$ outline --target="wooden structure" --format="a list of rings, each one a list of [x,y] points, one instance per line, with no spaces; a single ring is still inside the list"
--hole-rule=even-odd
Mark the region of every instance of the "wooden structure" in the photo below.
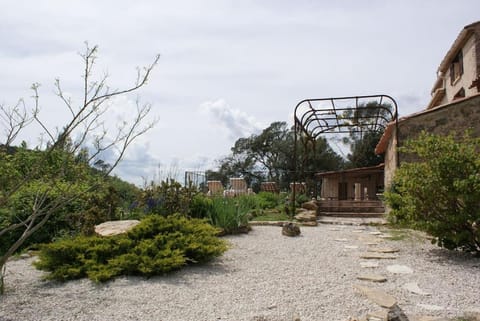
[[[376,166],[351,169],[347,170],[326,172],[316,174],[316,178],[321,181],[321,188],[320,197],[324,200],[352,200],[359,201],[376,200],[377,198],[376,193],[383,192],[384,182],[384,163]]]

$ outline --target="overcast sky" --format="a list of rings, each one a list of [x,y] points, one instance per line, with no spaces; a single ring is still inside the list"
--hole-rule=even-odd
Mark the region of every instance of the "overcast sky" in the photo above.
[[[250,135],[276,121],[292,121],[293,108],[301,99],[376,94],[389,94],[397,100],[401,116],[424,109],[430,98],[430,90],[436,78],[437,67],[458,34],[464,26],[480,19],[480,0],[328,1],[285,0],[163,1],[89,1],[12,1],[0,0],[0,104],[13,105],[22,97],[31,104],[30,84],[40,82],[42,115],[53,126],[60,126],[65,108],[54,94],[54,80],[59,77],[66,92],[77,98],[81,92],[82,61],[78,55],[84,48],[84,42],[99,46],[98,69],[109,73],[111,86],[117,88],[130,84],[136,76],[135,67],[149,64],[157,53],[162,55],[148,85],[139,92],[142,100],[153,104],[152,116],[159,119],[158,124],[131,147],[116,173],[124,179],[140,184],[143,178],[152,179],[158,169],[164,172],[174,168],[181,173],[186,169],[204,170],[212,167],[215,160],[227,155],[236,139]],[[117,99],[112,118],[128,117],[134,96]],[[34,144],[38,141],[33,133],[23,138]]]

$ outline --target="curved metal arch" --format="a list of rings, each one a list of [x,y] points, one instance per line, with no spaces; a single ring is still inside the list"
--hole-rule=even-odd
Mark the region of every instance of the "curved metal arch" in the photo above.
[[[307,139],[316,140],[320,135],[327,134],[337,134],[358,133],[362,134],[366,132],[385,130],[389,123],[393,122],[396,129],[396,137],[395,141],[398,146],[398,109],[396,101],[389,95],[382,94],[373,95],[337,97],[323,98],[305,99],[296,104],[294,111],[294,187],[297,180],[297,149],[298,133],[301,132],[305,135]],[[397,149],[397,167],[399,163],[398,147]],[[295,198],[295,187],[292,192],[293,201]],[[318,107],[313,107],[316,103]]]

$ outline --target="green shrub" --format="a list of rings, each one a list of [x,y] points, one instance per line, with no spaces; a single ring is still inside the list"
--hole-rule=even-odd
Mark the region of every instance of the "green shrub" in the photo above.
[[[259,203],[260,208],[265,209],[271,209],[275,208],[280,205],[282,205],[283,206],[285,201],[283,196],[281,194],[268,192],[261,192],[257,194],[257,198]]]
[[[248,228],[248,212],[252,209],[246,199],[247,198],[230,198],[216,197],[212,199],[213,203],[212,211],[209,212],[209,216],[208,218],[211,224],[222,229],[223,233],[228,234],[243,232]]]
[[[158,184],[152,183],[144,189],[140,197],[139,204],[147,214],[159,214],[164,216],[168,216],[177,213],[188,213],[190,205],[194,196],[198,193],[197,189],[193,186],[183,186],[178,182],[173,179],[168,179]]]
[[[39,269],[50,272],[47,278],[62,281],[87,277],[93,281],[100,282],[106,281],[120,275],[133,275],[148,276],[161,275],[180,268],[186,264],[206,262],[224,253],[227,249],[227,242],[216,237],[218,230],[202,220],[175,216],[166,217],[153,215],[142,220],[140,224],[126,234],[109,237],[89,237],[81,236],[73,238],[67,238],[41,247],[39,259],[34,265]]]
[[[393,187],[385,194],[387,203],[392,209],[390,216],[391,220],[404,225],[423,230],[435,237],[434,241],[440,246],[450,249],[462,249],[480,254],[480,159],[478,155],[480,148],[480,139],[470,137],[467,133],[460,141],[456,140],[453,134],[445,137],[422,133],[418,139],[406,142],[401,151],[407,154],[411,154],[417,158],[418,162],[402,164],[395,174]]]
[[[207,218],[210,212],[212,211],[213,207],[213,203],[211,199],[207,197],[203,194],[196,194],[192,199],[189,209],[189,216],[195,218]]]
[[[33,209],[40,196],[43,196],[43,206],[46,207],[50,206],[54,207],[58,199],[70,197],[76,193],[81,193],[87,189],[84,184],[70,184],[61,180],[54,186],[40,180],[36,180],[22,186],[9,198],[4,207],[0,207],[0,230],[8,226],[19,223],[29,217]],[[39,231],[31,236],[23,245],[20,250],[38,243],[49,242],[54,238],[60,235],[74,233],[76,225],[72,221],[74,214],[82,211],[86,206],[84,199],[72,198],[66,205],[55,210],[46,224],[41,227]],[[14,242],[20,238],[23,232],[22,228],[8,231],[0,236],[0,255],[2,255]]]
[[[301,207],[302,204],[311,200],[312,199],[305,194],[298,194],[297,196],[296,194],[295,206],[297,207]]]

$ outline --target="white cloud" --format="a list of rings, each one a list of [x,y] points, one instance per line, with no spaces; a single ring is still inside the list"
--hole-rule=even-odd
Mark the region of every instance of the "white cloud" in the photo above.
[[[262,126],[255,118],[240,110],[232,107],[223,99],[219,99],[212,101],[207,101],[201,104],[200,107],[202,111],[208,113],[212,119],[217,123],[214,124],[227,132],[228,137],[235,140],[242,137],[246,137],[261,130]]]
[[[28,0],[4,2],[0,15],[0,70],[0,103],[13,106],[21,96],[31,106],[29,86],[33,82],[41,82],[41,118],[50,128],[61,127],[68,116],[65,107],[53,93],[53,81],[59,77],[66,91],[81,101],[83,65],[78,53],[84,50],[83,41],[99,45],[97,72],[109,71],[111,89],[127,87],[136,78],[135,67],[149,64],[156,52],[162,55],[148,85],[139,92],[140,96],[153,104],[152,116],[161,118],[158,125],[132,145],[119,169],[125,179],[151,176],[157,163],[168,168],[175,158],[179,168],[207,168],[210,161],[228,153],[235,140],[253,134],[274,121],[291,121],[293,108],[301,99],[383,93],[393,96],[397,101],[402,115],[421,110],[428,101],[438,65],[458,33],[465,25],[478,20],[478,0],[462,0],[460,4],[450,1],[425,0],[420,7],[417,1],[388,2],[375,0],[371,3],[350,0],[343,2],[299,0],[295,2],[282,0],[253,1],[211,0],[146,1],[135,2],[120,0],[95,1],[90,0],[65,2],[53,0],[42,2],[42,6],[32,6]],[[110,135],[117,120],[131,119],[135,96],[117,98],[108,116]],[[36,144],[39,130],[33,125],[21,138]]]

